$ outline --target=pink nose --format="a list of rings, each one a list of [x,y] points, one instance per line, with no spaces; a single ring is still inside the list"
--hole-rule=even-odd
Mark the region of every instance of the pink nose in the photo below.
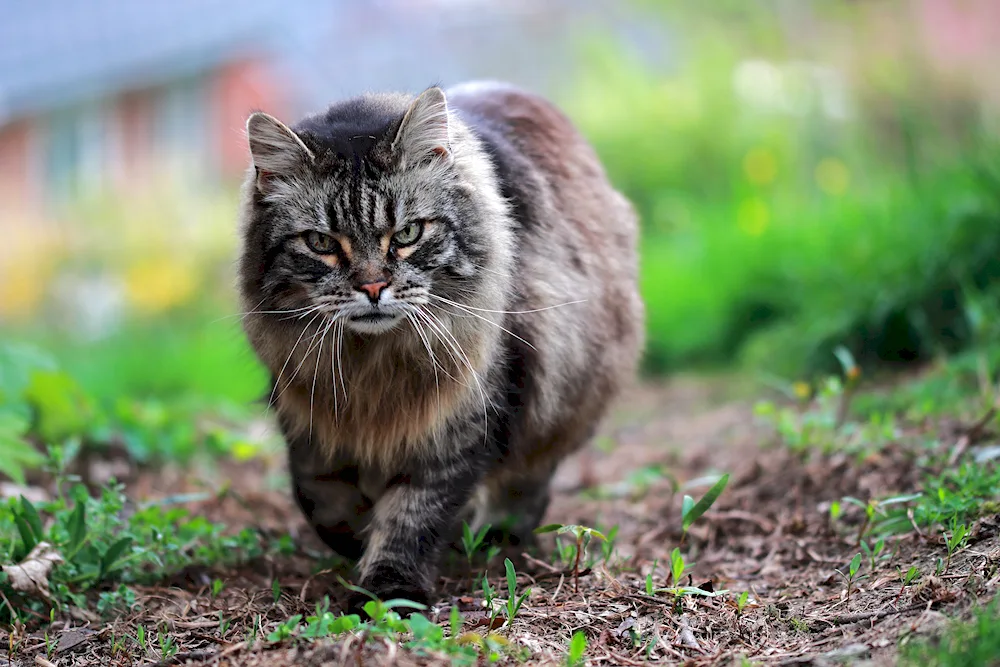
[[[366,293],[373,303],[378,301],[383,290],[388,286],[388,282],[384,281],[379,281],[375,282],[371,282],[362,284],[358,286],[358,289]]]

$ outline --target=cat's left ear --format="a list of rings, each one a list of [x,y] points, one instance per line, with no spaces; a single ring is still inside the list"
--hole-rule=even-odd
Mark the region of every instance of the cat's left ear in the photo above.
[[[392,151],[403,158],[404,164],[419,163],[432,160],[437,161],[450,162],[452,157],[450,137],[449,113],[446,95],[440,87],[433,87],[424,91],[410,106],[405,115],[392,143]]]
[[[254,166],[257,171],[257,183],[260,190],[265,191],[272,177],[289,176],[314,161],[314,155],[298,136],[284,124],[275,118],[263,112],[256,112],[247,119],[247,137]]]

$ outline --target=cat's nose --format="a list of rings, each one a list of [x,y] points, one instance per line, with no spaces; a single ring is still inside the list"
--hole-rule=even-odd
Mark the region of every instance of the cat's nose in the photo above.
[[[357,289],[367,294],[370,300],[373,304],[378,303],[381,293],[390,284],[386,281],[376,281],[374,282],[369,282],[358,285]]]

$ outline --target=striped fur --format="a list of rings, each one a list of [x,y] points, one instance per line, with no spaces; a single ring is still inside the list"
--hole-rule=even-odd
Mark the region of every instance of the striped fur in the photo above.
[[[322,538],[335,550],[358,561],[361,585],[381,596],[428,600],[441,548],[465,518],[475,523],[513,521],[512,538],[527,538],[547,506],[549,478],[560,460],[587,442],[624,382],[633,374],[642,346],[644,309],[637,290],[637,224],[630,204],[610,186],[593,151],[559,111],[543,99],[502,84],[476,83],[445,91],[433,87],[415,99],[401,95],[369,95],[342,102],[291,127],[261,113],[247,121],[253,163],[243,188],[240,284],[248,339],[273,376],[272,400],[287,442],[296,499]]]

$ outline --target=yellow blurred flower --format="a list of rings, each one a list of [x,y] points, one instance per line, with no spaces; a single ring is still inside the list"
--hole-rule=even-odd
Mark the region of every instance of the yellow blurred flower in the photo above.
[[[231,450],[233,458],[237,461],[243,462],[248,461],[258,456],[260,449],[256,444],[246,441],[238,441],[232,445]]]
[[[778,167],[776,158],[772,151],[766,148],[756,148],[747,153],[743,162],[743,167],[747,177],[748,181],[756,185],[766,185],[773,182],[777,175]]]
[[[148,312],[158,312],[186,302],[193,294],[196,281],[191,267],[175,259],[157,258],[144,261],[130,268],[125,277],[127,295],[132,305]]]
[[[23,317],[31,314],[41,301],[44,294],[47,278],[41,262],[29,256],[19,255],[13,262],[6,262],[0,275],[0,317],[5,318]]]
[[[34,314],[46,295],[53,273],[63,254],[63,248],[55,235],[36,232],[33,226],[26,224],[6,231],[5,244],[0,250],[0,319],[15,319],[29,317]]]
[[[801,399],[805,399],[809,397],[811,393],[811,388],[809,384],[803,381],[800,381],[793,383],[792,388],[795,395]]]
[[[820,189],[827,194],[832,195],[840,195],[847,191],[850,181],[850,171],[843,161],[836,158],[827,158],[819,162],[815,170],[815,179]]]
[[[757,237],[763,234],[766,230],[770,221],[770,211],[766,202],[758,197],[751,197],[741,202],[737,212],[737,223],[740,229],[746,234],[753,237]]]

